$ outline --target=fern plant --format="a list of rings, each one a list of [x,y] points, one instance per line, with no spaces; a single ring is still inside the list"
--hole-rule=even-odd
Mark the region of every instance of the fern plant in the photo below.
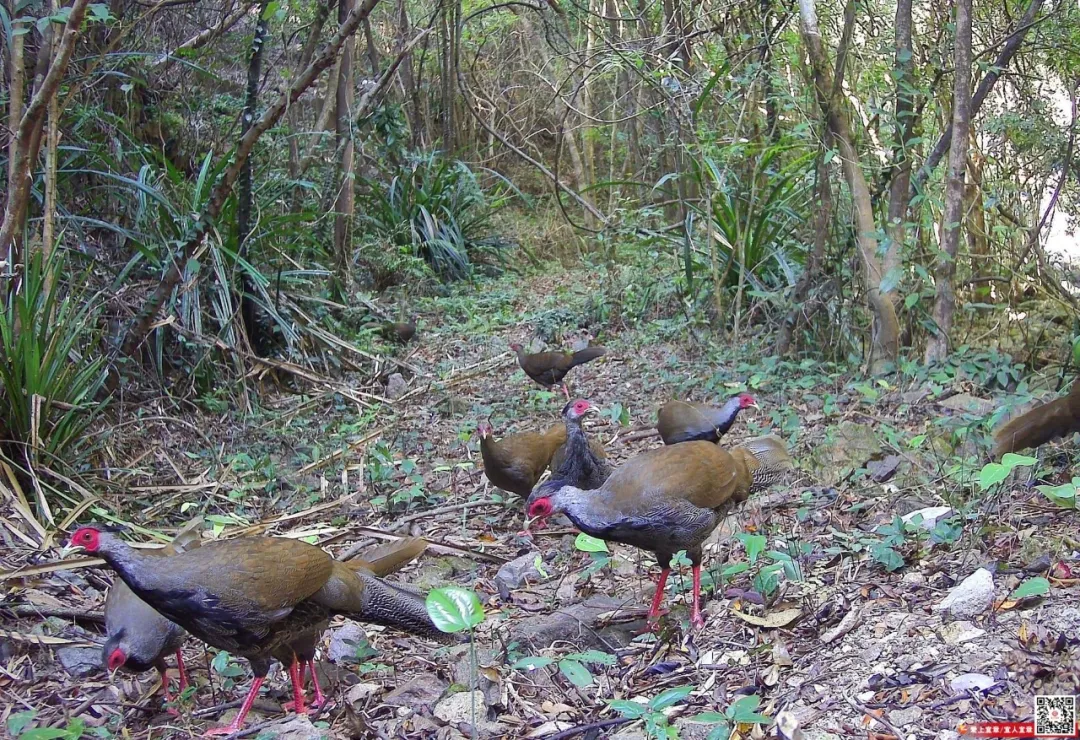
[[[10,457],[33,465],[40,459],[62,459],[70,464],[85,448],[85,430],[105,405],[95,400],[106,379],[105,358],[94,351],[100,346],[101,335],[97,320],[101,306],[98,296],[63,290],[59,281],[64,275],[65,260],[61,251],[57,249],[48,261],[37,250],[30,255],[18,289],[9,294],[0,314],[0,340],[3,349],[0,359],[0,411],[3,421],[3,439]]]

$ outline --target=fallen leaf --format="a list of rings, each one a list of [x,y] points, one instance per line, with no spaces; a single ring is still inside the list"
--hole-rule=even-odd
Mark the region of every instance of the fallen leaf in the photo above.
[[[771,612],[763,616],[752,615],[732,608],[733,613],[737,616],[750,624],[764,628],[774,629],[784,627],[789,625],[802,616],[802,610],[798,608],[791,608],[780,611]]]

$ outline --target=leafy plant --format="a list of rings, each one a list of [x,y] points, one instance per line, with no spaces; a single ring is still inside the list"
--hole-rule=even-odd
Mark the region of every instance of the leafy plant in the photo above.
[[[65,727],[44,727],[32,728],[28,726],[37,718],[35,709],[22,712],[14,713],[8,716],[6,726],[7,731],[10,737],[20,740],[78,740],[88,733],[103,737],[101,731],[106,728],[95,728],[87,732],[85,722],[80,718],[74,718],[68,721]]]
[[[1048,499],[1062,508],[1077,509],[1077,493],[1080,488],[1080,477],[1073,477],[1071,481],[1057,486],[1038,485],[1036,488],[1045,495]]]
[[[1036,458],[1009,453],[1005,453],[1000,463],[992,462],[984,465],[979,474],[978,483],[981,490],[985,491],[990,489],[1005,480],[1015,467],[1033,465],[1038,462]]]
[[[57,460],[78,461],[87,441],[85,430],[105,405],[95,399],[106,381],[105,359],[91,355],[101,338],[97,325],[99,306],[97,296],[88,296],[76,290],[65,290],[60,280],[65,277],[65,259],[58,249],[47,262],[40,252],[31,253],[19,288],[10,295],[0,314],[0,412],[5,427],[3,437],[18,447],[7,451],[15,459],[34,465],[43,458],[49,463]]]
[[[639,720],[643,722],[646,733],[655,738],[678,738],[678,731],[668,723],[668,718],[662,711],[684,700],[694,691],[695,687],[691,685],[671,688],[664,691],[645,703],[626,700],[613,700],[609,702],[609,707],[628,719]]]
[[[771,719],[757,713],[760,702],[760,697],[756,695],[747,695],[741,697],[732,703],[723,713],[717,712],[706,712],[696,715],[692,719],[697,722],[718,724],[708,733],[707,740],[727,740],[734,728],[741,724],[749,724],[768,723]]]
[[[432,590],[426,598],[426,606],[428,613],[436,627],[443,632],[452,633],[469,631],[470,657],[470,685],[475,685],[477,670],[477,659],[473,630],[484,620],[484,611],[476,592],[455,586],[448,586]],[[476,713],[475,694],[473,694],[472,717],[473,737],[476,738]]]
[[[582,653],[571,653],[558,660],[550,657],[540,656],[528,656],[521,658],[512,664],[510,668],[522,670],[537,670],[557,663],[560,673],[578,688],[585,688],[593,682],[593,675],[585,665],[590,663],[608,666],[615,664],[616,660],[615,656],[596,650],[590,650]]]

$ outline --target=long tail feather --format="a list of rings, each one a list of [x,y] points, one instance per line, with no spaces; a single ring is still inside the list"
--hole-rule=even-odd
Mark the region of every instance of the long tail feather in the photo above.
[[[571,360],[570,367],[575,367],[590,361],[606,354],[606,348],[598,346],[596,347],[589,347],[574,353]]]
[[[1037,447],[1058,437],[1063,437],[1080,430],[1080,380],[1076,380],[1068,395],[1038,406],[1006,423],[994,433],[993,459],[1000,459],[1004,454]]]
[[[400,629],[414,634],[446,643],[459,642],[458,636],[443,632],[436,627],[427,611],[425,597],[412,593],[371,575],[360,572],[356,574],[364,581],[363,602],[361,613],[356,616],[364,621]]]
[[[362,552],[357,558],[345,563],[351,570],[363,569],[380,576],[385,576],[397,571],[420,556],[426,549],[428,543],[422,537],[406,538],[387,544],[374,546]]]

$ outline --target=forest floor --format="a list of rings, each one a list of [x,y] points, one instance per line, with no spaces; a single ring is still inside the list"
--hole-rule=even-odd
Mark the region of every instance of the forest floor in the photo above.
[[[1077,447],[1068,441],[1042,449],[1039,463],[982,492],[975,482],[986,454],[987,418],[1007,397],[985,389],[998,370],[977,359],[942,374],[867,382],[853,369],[814,362],[786,363],[689,341],[682,317],[613,328],[592,310],[603,288],[593,273],[575,272],[486,281],[419,302],[418,339],[391,354],[406,364],[404,394],[390,402],[385,386],[343,379],[264,393],[254,414],[227,411],[209,397],[200,409],[179,413],[164,403],[114,409],[128,422],[103,429],[102,463],[112,484],[82,520],[107,517],[166,532],[201,511],[219,532],[250,531],[309,538],[339,555],[405,535],[424,535],[432,546],[398,576],[425,589],[453,583],[476,591],[487,615],[475,632],[477,668],[465,647],[446,648],[384,629],[334,625],[324,638],[318,669],[333,704],[311,720],[282,715],[278,704],[288,697],[287,676],[273,668],[244,736],[426,738],[470,736],[473,701],[479,704],[475,730],[486,737],[721,737],[722,717],[744,716],[760,696],[756,711],[809,738],[956,738],[960,722],[1031,719],[1034,693],[1078,693],[1080,614],[1080,521],[1027,482],[1028,470],[1050,483],[1066,482]],[[638,635],[658,568],[648,555],[615,545],[611,558],[578,550],[570,527],[556,525],[531,541],[521,537],[522,502],[487,485],[480,469],[475,423],[489,417],[498,435],[556,423],[564,400],[533,385],[517,367],[506,343],[542,337],[552,346],[566,346],[586,324],[610,354],[570,373],[572,392],[604,410],[587,428],[617,463],[660,443],[646,432],[660,404],[672,395],[712,402],[744,389],[755,394],[761,411],[743,412],[723,445],[771,432],[785,438],[799,469],[786,482],[754,497],[727,520],[707,546],[706,629],[687,633],[686,577],[669,581],[669,613],[659,635]],[[0,637],[0,701],[8,734],[34,740],[57,737],[185,738],[229,719],[249,682],[246,666],[189,641],[184,649],[196,690],[179,702],[179,718],[163,712],[156,673],[107,676],[100,665],[100,631],[95,625],[109,574],[81,563],[58,571],[39,553],[15,548],[0,557],[7,575],[0,627],[55,643],[43,647]],[[936,608],[949,591],[981,567],[990,569],[994,593],[957,617]],[[953,512],[938,525],[896,518],[931,506]],[[736,724],[741,737],[775,736],[775,726]],[[47,725],[69,734],[34,735],[32,728]],[[1034,596],[1012,596],[1021,582]]]

